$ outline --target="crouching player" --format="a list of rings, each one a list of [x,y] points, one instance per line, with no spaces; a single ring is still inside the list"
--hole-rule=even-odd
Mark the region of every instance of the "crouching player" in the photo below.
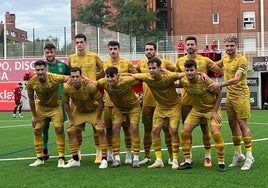
[[[102,152],[102,160],[99,168],[103,169],[107,167],[107,161],[106,157],[107,153],[107,140],[106,135],[104,129],[104,125],[101,119],[103,107],[104,106],[102,94],[98,90],[93,84],[87,83],[83,81],[81,68],[76,67],[72,67],[70,73],[70,83],[64,86],[63,98],[67,114],[68,114],[69,120],[67,131],[69,139],[69,145],[70,151],[72,155],[72,159],[65,165],[62,167],[67,168],[76,166],[80,166],[80,163],[78,154],[79,146],[77,136],[77,132],[80,130],[84,131],[85,123],[89,123],[93,125],[96,130],[97,130],[99,137],[100,148]],[[72,102],[72,108],[70,105],[70,99]]]
[[[224,162],[224,143],[220,129],[221,129],[222,121],[221,117],[220,105],[222,94],[220,89],[218,89],[213,92],[208,92],[207,87],[215,81],[209,79],[208,81],[204,82],[201,77],[197,73],[197,66],[195,60],[187,60],[184,65],[185,67],[185,72],[186,76],[180,79],[180,86],[184,88],[187,93],[191,98],[193,106],[184,123],[183,127],[181,131],[181,145],[185,160],[185,163],[179,167],[179,170],[183,170],[192,168],[191,160],[190,156],[191,144],[191,134],[193,130],[200,122],[202,118],[205,118],[210,126],[212,136],[214,140],[217,154],[218,162],[218,168],[220,172],[225,172],[226,168]]]

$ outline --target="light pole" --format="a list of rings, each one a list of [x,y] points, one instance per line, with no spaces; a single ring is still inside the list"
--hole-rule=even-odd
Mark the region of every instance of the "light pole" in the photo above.
[[[6,21],[4,21],[4,33],[3,31],[4,37],[4,42],[3,40],[4,46],[4,59],[8,58],[7,57],[7,44],[6,31]]]

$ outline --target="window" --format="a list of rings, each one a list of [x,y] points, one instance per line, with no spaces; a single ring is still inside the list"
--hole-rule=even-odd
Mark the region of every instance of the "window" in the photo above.
[[[157,1],[156,2],[156,7],[159,8],[166,8],[167,6],[167,0],[159,0]]]
[[[243,12],[243,25],[244,29],[254,29],[256,28],[255,23],[255,11],[247,11]]]
[[[248,3],[255,2],[255,0],[243,0],[244,3]]]
[[[212,17],[213,21],[213,24],[219,24],[219,13],[213,13]]]
[[[16,32],[12,31],[11,32],[11,36],[13,37],[17,37],[17,36]]]
[[[157,28],[167,29],[165,28],[167,28],[168,18],[167,11],[162,11],[158,12],[157,16],[159,19],[160,20],[156,22]]]

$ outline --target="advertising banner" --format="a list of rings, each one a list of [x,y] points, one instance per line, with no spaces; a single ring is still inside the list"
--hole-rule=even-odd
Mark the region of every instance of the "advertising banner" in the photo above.
[[[22,81],[22,79],[26,71],[27,72],[29,70],[33,71],[34,69],[34,62],[38,60],[40,60],[40,58],[24,58],[22,59],[12,59],[0,60],[0,83],[5,82],[17,82]],[[66,57],[64,58],[56,58],[64,62],[68,62],[68,58]]]
[[[17,87],[18,82],[23,82],[23,77],[26,72],[30,70],[34,72],[34,62],[38,60],[40,60],[40,58],[24,58],[20,59],[0,59],[0,111],[2,111],[13,110],[14,106],[14,100],[13,91],[15,87]],[[66,57],[62,57],[64,58],[56,58],[64,62],[68,62],[68,58]],[[24,87],[24,91],[21,93],[26,96],[27,96],[27,92],[25,90],[25,85]],[[22,100],[24,103],[28,103],[28,101],[26,101],[22,96]],[[27,109],[28,104],[24,104],[24,109]]]
[[[260,57],[253,57],[253,70],[256,71],[267,71],[268,60],[268,56],[262,56]]]

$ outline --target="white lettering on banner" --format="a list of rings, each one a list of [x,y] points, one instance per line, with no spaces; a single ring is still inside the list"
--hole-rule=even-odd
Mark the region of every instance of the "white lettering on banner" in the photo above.
[[[43,60],[43,58],[23,58],[19,59],[3,59],[5,60],[0,59],[0,85],[2,81],[3,82],[7,82],[5,81],[12,82],[17,82],[22,80],[25,73],[30,70],[33,71],[35,70],[34,63],[38,60]],[[56,59],[58,59],[61,61],[68,62],[68,57],[60,57]]]
[[[2,72],[1,74],[0,72],[0,81],[8,81],[9,79],[8,78],[8,74],[6,72]]]
[[[2,102],[8,100],[12,100],[13,96],[13,92],[8,91],[6,90],[2,90],[4,91],[0,91],[0,102]]]
[[[0,62],[0,69],[2,69],[4,71],[9,71],[7,70],[11,71],[11,69],[8,62]]]
[[[15,61],[15,68],[14,66],[15,70],[34,70],[34,62],[36,61]]]

